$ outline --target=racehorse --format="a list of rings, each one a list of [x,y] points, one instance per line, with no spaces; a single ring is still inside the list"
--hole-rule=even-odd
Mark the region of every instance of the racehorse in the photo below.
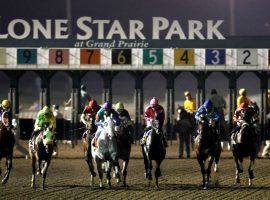
[[[0,128],[0,162],[2,158],[6,158],[6,170],[4,174],[4,177],[1,182],[2,184],[6,184],[9,178],[10,173],[12,168],[13,150],[14,144],[15,144],[15,140],[14,136],[12,132],[8,127],[10,126],[9,118],[10,113],[8,112],[4,112],[1,117]],[[0,176],[2,172],[0,167]]]
[[[165,158],[166,152],[166,148],[163,141],[163,136],[159,127],[159,124],[157,120],[153,120],[151,123],[151,129],[146,133],[147,135],[146,142],[142,145],[142,149],[144,161],[146,178],[148,178],[149,183],[149,187],[150,186],[152,178],[152,168],[153,168],[152,164],[152,160],[155,160],[156,162],[155,179],[156,187],[159,188],[158,178],[162,175],[161,174],[160,166],[162,162]]]
[[[87,129],[84,133],[82,137],[82,141],[84,153],[84,158],[87,163],[90,173],[91,177],[91,181],[90,185],[93,185],[94,183],[94,178],[96,175],[95,171],[94,170],[93,160],[91,152],[91,142],[93,138],[96,131],[96,127],[94,123],[95,121],[95,116],[93,115],[94,116],[89,116],[87,127]]]
[[[123,186],[127,186],[126,182],[127,170],[128,165],[130,157],[131,147],[131,142],[129,136],[126,134],[130,134],[127,132],[130,131],[128,125],[128,119],[125,117],[120,118],[121,122],[120,129],[118,136],[117,142],[119,155],[119,159],[123,160],[122,168],[123,180]]]
[[[41,130],[41,131],[37,137],[33,137],[32,142],[32,144],[29,144],[29,153],[32,160],[32,181],[31,186],[32,188],[36,188],[36,179],[35,175],[36,171],[36,165],[38,162],[38,170],[37,175],[42,173],[42,189],[45,190],[45,181],[47,173],[47,171],[51,161],[53,150],[54,136],[53,132],[49,130],[49,128],[44,129],[46,130]],[[42,164],[42,168],[41,170],[41,166]],[[44,161],[44,163],[41,162]]]
[[[221,151],[221,146],[220,137],[215,127],[215,122],[213,119],[209,119],[205,116],[200,116],[200,118],[198,122],[198,134],[195,140],[196,151],[197,159],[201,169],[201,173],[203,178],[203,183],[202,185],[204,189],[208,189],[210,180],[211,168],[214,161],[215,163],[214,172],[218,173],[218,164],[219,162]],[[205,163],[207,159],[208,158],[208,165],[206,169]],[[217,180],[216,184],[218,184],[218,179],[217,179]],[[218,177],[217,174],[216,175],[217,178],[219,178]]]
[[[239,174],[243,172],[243,159],[244,157],[248,157],[250,158],[250,162],[248,170],[249,176],[249,186],[253,185],[252,184],[252,179],[254,178],[254,174],[253,172],[254,168],[254,164],[257,152],[257,138],[252,122],[251,124],[252,118],[251,113],[246,110],[246,109],[241,111],[242,113],[242,120],[241,124],[240,131],[232,136],[232,150],[235,162],[236,172],[236,183],[240,183],[240,178]]]
[[[115,124],[112,118],[112,116],[107,116],[103,124],[103,128],[96,142],[95,143],[96,138],[93,139],[91,145],[92,143],[92,154],[93,158],[95,161],[97,168],[100,181],[99,185],[101,189],[103,186],[103,173],[102,164],[105,163],[105,167],[107,182],[108,186],[111,187],[111,177],[110,172],[113,165],[116,176],[117,182],[118,184],[120,181],[120,176],[118,160],[118,153],[116,137],[115,132]]]
[[[192,115],[185,110],[184,107],[180,106],[177,109],[177,114],[178,114],[176,122],[175,131],[179,133],[179,158],[182,158],[183,154],[183,149],[185,143],[186,149],[187,157],[190,157],[190,145],[192,133],[195,126],[195,120],[193,120]]]

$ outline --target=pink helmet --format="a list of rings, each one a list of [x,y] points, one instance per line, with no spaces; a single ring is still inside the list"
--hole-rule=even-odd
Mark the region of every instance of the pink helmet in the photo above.
[[[152,106],[156,106],[160,103],[158,103],[158,99],[155,97],[153,97],[150,102],[150,105]]]

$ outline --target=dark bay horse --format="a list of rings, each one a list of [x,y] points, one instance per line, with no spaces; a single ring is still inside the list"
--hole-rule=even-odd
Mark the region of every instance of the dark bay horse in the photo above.
[[[38,173],[36,174],[42,174],[42,189],[45,190],[45,180],[47,175],[47,171],[51,161],[53,150],[54,134],[48,128],[45,130],[41,131],[37,137],[33,137],[33,142],[31,143],[35,146],[33,148],[31,144],[29,144],[29,153],[32,160],[32,181],[31,186],[32,188],[36,188],[36,176],[35,178],[36,170],[36,164],[38,164]],[[44,163],[41,162],[44,161]]]
[[[197,159],[201,169],[201,173],[203,178],[203,183],[202,185],[204,189],[208,189],[210,180],[211,169],[213,162],[215,162],[215,166],[214,170],[217,174],[218,170],[218,165],[220,157],[221,151],[221,146],[220,137],[215,127],[215,123],[213,119],[209,119],[205,116],[200,116],[200,120],[198,122],[198,134],[195,140],[196,147],[196,151]],[[205,163],[208,158],[208,165],[206,169]],[[217,175],[216,173],[216,177],[218,177]],[[217,182],[218,184],[218,179]]]
[[[118,136],[117,142],[118,148],[119,159],[123,160],[122,168],[123,180],[123,186],[127,186],[126,182],[127,170],[128,164],[130,159],[131,145],[131,141],[128,134],[130,134],[129,132],[131,127],[128,126],[128,119],[125,117],[120,117],[121,122],[120,129]]]
[[[187,156],[189,159],[190,155],[190,145],[192,134],[195,128],[195,121],[194,116],[187,112],[182,106],[178,106],[177,111],[177,118],[176,122],[175,131],[179,133],[179,158],[182,158],[183,154],[184,146],[185,143]]]
[[[86,128],[88,129],[84,132],[84,133],[82,137],[82,141],[84,153],[84,158],[87,163],[90,173],[91,178],[91,182],[90,185],[93,185],[94,183],[94,177],[96,177],[96,174],[94,170],[93,160],[91,150],[91,142],[94,137],[94,135],[97,129],[94,123],[95,123],[95,116],[93,115],[94,116],[89,116],[89,118],[87,121],[88,123]]]
[[[254,164],[257,152],[257,142],[258,138],[255,132],[255,128],[253,127],[251,114],[248,109],[246,109],[242,111],[242,117],[243,119],[240,126],[240,131],[232,136],[232,150],[235,162],[236,172],[236,183],[240,183],[240,178],[239,174],[243,172],[243,158],[245,157],[249,157],[250,161],[249,168],[248,167],[249,179],[249,186],[253,185],[252,184],[252,179],[254,178],[254,174],[253,172],[254,168]]]
[[[6,184],[9,178],[10,173],[12,168],[13,150],[14,145],[15,143],[15,139],[14,135],[10,129],[6,127],[10,127],[9,120],[10,115],[8,112],[4,112],[1,117],[0,128],[0,162],[2,158],[6,158],[6,170],[4,174],[4,177],[1,182],[2,184]],[[0,167],[0,176],[2,172]]]
[[[162,162],[165,158],[166,152],[166,148],[163,142],[163,136],[159,127],[158,121],[154,120],[151,125],[151,129],[147,132],[147,136],[145,144],[142,145],[142,149],[144,161],[146,175],[146,179],[147,177],[149,181],[149,186],[150,186],[152,178],[152,168],[153,168],[152,164],[152,160],[155,160],[156,162],[155,179],[156,187],[159,188],[158,178],[162,175],[161,174],[160,166]]]

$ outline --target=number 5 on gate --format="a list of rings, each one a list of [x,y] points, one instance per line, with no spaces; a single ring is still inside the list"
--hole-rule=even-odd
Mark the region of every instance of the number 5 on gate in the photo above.
[[[193,65],[195,64],[194,53],[194,49],[174,49],[174,64],[177,65]]]

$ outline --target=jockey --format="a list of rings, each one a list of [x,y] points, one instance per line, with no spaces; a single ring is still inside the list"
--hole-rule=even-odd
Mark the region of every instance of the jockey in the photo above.
[[[92,130],[92,133],[96,132],[97,128],[97,127],[94,122],[91,125],[89,123],[91,119],[91,118],[95,120],[95,117],[97,113],[100,109],[101,107],[97,104],[96,100],[92,99],[93,100],[90,100],[88,105],[86,106],[85,107],[82,113],[81,118],[82,123],[85,125],[87,130]],[[89,127],[89,124],[90,126],[93,125],[93,127]],[[84,136],[85,138],[85,135]]]
[[[193,99],[190,92],[188,91],[187,90],[184,94],[186,98],[186,100],[184,102],[184,108],[188,113],[193,114],[194,114],[194,113],[196,110],[196,104],[195,99]]]
[[[33,137],[38,135],[42,128],[44,128],[44,125],[46,125],[46,123],[51,130],[52,131],[54,131],[56,127],[56,121],[54,116],[52,112],[48,106],[44,106],[42,110],[38,113],[36,121],[35,120],[34,130],[30,139],[31,141],[33,138]]]
[[[11,102],[9,100],[5,99],[6,100],[3,100],[0,106],[0,120],[2,123],[2,117],[4,116],[2,116],[4,112],[6,112],[10,114],[6,116],[8,116],[8,121],[9,127],[6,128],[10,128],[8,129],[12,128],[12,119],[10,109]]]
[[[141,144],[145,144],[147,136],[147,132],[151,129],[151,125],[150,122],[154,120],[157,120],[159,125],[159,130],[162,135],[164,146],[167,147],[168,145],[165,137],[163,133],[162,128],[164,121],[165,117],[165,113],[164,109],[159,103],[157,98],[153,97],[150,102],[150,106],[146,107],[144,115],[144,118],[146,122],[147,126],[144,130],[143,133],[143,137],[141,140]]]
[[[257,119],[256,114],[257,116],[257,112],[245,101],[240,104],[240,105],[235,111],[233,118],[233,122],[236,126],[232,131],[232,139],[235,139],[236,134],[239,132],[244,121],[243,116],[243,111],[246,111],[250,113],[251,118],[246,121],[246,123],[253,124]]]
[[[241,88],[239,91],[239,95],[240,95],[237,99],[237,106],[238,108],[241,104],[241,103],[245,102],[249,105],[251,105],[251,102],[249,98],[247,98],[246,91],[246,89],[245,88]]]
[[[221,116],[221,114],[217,111],[213,105],[211,100],[207,100],[207,102],[206,100],[202,106],[200,106],[200,107],[197,111],[195,115],[195,119],[198,121],[200,120],[200,116],[203,115],[204,115],[209,119],[214,119],[217,123],[220,120]]]
[[[102,106],[102,108],[98,111],[96,115],[96,119],[95,123],[98,127],[98,129],[95,135],[95,137],[97,140],[102,130],[103,122],[106,119],[104,118],[112,115],[113,119],[115,122],[115,131],[119,131],[120,120],[119,117],[118,113],[113,109],[112,109],[111,105],[107,100]]]
[[[131,143],[134,144],[134,142],[131,134],[132,130],[132,126],[133,124],[130,117],[129,112],[124,108],[124,104],[122,102],[118,102],[115,106],[116,111],[118,114],[120,119],[124,117],[126,117],[128,121],[127,124],[127,128],[128,132],[127,136],[128,136]]]

